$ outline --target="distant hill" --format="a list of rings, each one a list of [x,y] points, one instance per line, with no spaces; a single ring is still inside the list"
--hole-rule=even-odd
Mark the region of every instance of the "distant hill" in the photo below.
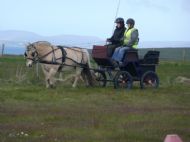
[[[30,32],[22,31],[10,30],[8,31],[0,31],[0,40],[7,41],[8,43],[8,41],[23,42],[29,42],[38,40],[42,40],[43,38],[43,37],[37,34]]]
[[[24,44],[28,42],[43,41],[48,41],[52,43],[53,44],[69,45],[74,46],[83,46],[87,47],[93,44],[103,43],[103,40],[97,37],[91,36],[87,36],[69,35],[63,35],[49,36],[45,36],[39,35],[35,33],[24,31],[8,30],[10,31],[0,31],[0,43],[7,43],[12,44],[10,43],[18,44],[19,42],[20,46],[22,42]]]
[[[97,44],[104,45],[105,43],[106,42],[102,39],[98,37],[92,36],[88,36],[70,35],[63,35],[47,36],[43,36],[32,32],[24,31],[10,30],[6,30],[8,31],[0,31],[0,43],[6,43],[11,44],[11,43],[15,45],[18,44],[21,46],[21,44],[24,44],[28,42],[43,41],[48,41],[54,44],[58,45],[58,44],[62,45],[79,46],[89,48],[93,46],[91,45]],[[190,41],[141,41],[140,39],[139,47],[142,48],[161,48],[165,47],[169,48],[174,47],[190,47]]]
[[[10,30],[6,31],[0,31],[0,49],[1,51],[1,46],[4,42],[6,48],[5,49],[5,54],[23,54],[25,50],[25,47],[28,42],[43,41],[48,41],[53,44],[56,45],[76,46],[86,48],[92,49],[93,45],[104,45],[106,44],[105,41],[98,37],[90,36],[69,35],[62,35],[48,36],[44,36],[31,32],[23,31]],[[139,45],[139,49],[150,48],[190,48],[190,41],[140,41]],[[181,54],[181,50],[179,51],[175,50],[178,54],[180,52]]]

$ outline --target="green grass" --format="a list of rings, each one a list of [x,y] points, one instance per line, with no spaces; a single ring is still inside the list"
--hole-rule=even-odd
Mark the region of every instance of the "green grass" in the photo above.
[[[174,81],[177,76],[190,77],[189,71],[190,69],[190,62],[162,62],[158,69],[158,74],[160,78],[161,84],[159,89],[155,90],[150,89],[146,90],[140,90],[137,84],[131,91],[123,90],[116,90],[111,86],[104,88],[86,88],[82,85],[75,89],[71,89],[70,85],[58,84],[57,89],[46,89],[42,77],[38,80],[35,75],[34,68],[30,70],[24,68],[24,61],[18,58],[17,60],[10,57],[0,59],[0,77],[1,81],[0,86],[0,141],[5,142],[51,142],[55,141],[66,142],[162,142],[164,138],[167,134],[176,133],[180,135],[184,141],[190,141],[190,89],[189,84],[180,84]],[[15,75],[17,66],[23,66],[23,72],[26,71],[26,79],[20,81]]]

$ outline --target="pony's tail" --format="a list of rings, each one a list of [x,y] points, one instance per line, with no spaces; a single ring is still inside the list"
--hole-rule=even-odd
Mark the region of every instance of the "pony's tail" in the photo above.
[[[87,80],[89,85],[92,86],[94,85],[93,79],[91,71],[91,67],[90,56],[89,52],[86,50],[85,50],[87,57],[87,62],[85,67],[84,70],[83,70],[86,75]]]

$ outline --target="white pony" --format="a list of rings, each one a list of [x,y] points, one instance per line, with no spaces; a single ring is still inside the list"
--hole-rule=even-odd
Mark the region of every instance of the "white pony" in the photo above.
[[[70,71],[75,70],[75,76],[74,74],[75,79],[73,84],[72,86],[74,89],[77,85],[78,80],[80,79],[82,74],[83,79],[86,83],[87,86],[92,85],[92,81],[90,69],[91,65],[90,64],[90,58],[87,49],[78,48],[72,47],[64,47],[51,45],[49,42],[43,41],[39,41],[28,45],[26,48],[25,56],[26,60],[26,66],[28,67],[32,67],[32,65],[38,62],[40,63],[45,76],[46,86],[48,88],[50,87],[54,87],[57,80],[62,81],[68,80],[69,78],[73,77],[73,75],[69,75],[65,80],[57,79],[55,77],[56,73],[60,71],[66,71],[66,70]]]

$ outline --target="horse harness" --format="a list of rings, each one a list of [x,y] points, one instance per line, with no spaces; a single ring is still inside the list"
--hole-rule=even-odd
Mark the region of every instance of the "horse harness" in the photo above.
[[[84,68],[87,65],[83,64],[84,59],[84,55],[83,53],[85,52],[81,51],[71,48],[63,46],[55,46],[58,48],[53,48],[55,47],[51,46],[52,50],[46,54],[41,57],[39,57],[39,55],[35,46],[33,44],[29,46],[33,46],[31,47],[35,49],[36,50],[32,53],[33,55],[31,56],[35,56],[36,53],[36,57],[38,57],[37,59],[33,58],[31,58],[27,57],[27,55],[25,51],[25,56],[28,58],[25,58],[31,60],[36,63],[38,62],[44,64],[60,65],[60,69],[59,69],[60,71],[63,67],[64,66],[77,67],[77,66],[69,65],[65,64],[65,60],[67,59],[72,61],[78,65],[80,67]],[[82,54],[81,63],[78,62],[68,57],[67,58],[67,53],[65,49],[65,48],[69,48],[69,49],[77,52],[81,52]],[[51,62],[47,61],[44,61],[43,58],[44,58],[51,54],[52,52],[53,54],[52,60]],[[62,57],[58,58],[55,57],[55,53],[57,50],[61,50],[62,54]],[[58,63],[57,61],[61,59],[62,61],[62,63]]]

